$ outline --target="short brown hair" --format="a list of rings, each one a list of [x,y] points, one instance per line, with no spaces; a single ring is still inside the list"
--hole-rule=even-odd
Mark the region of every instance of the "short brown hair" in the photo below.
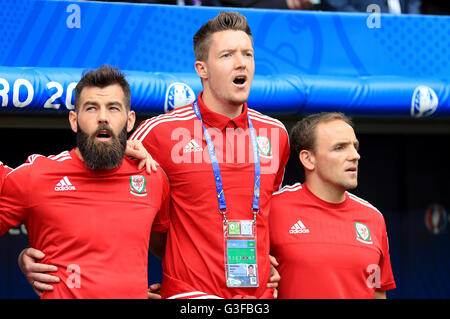
[[[97,87],[102,88],[106,87],[110,85],[116,84],[120,85],[123,91],[125,99],[125,105],[129,111],[131,108],[131,98],[130,87],[128,83],[125,78],[125,75],[117,68],[105,64],[95,70],[87,70],[83,71],[82,77],[76,86],[75,91],[75,110],[77,111],[79,107],[80,100],[80,96],[83,88],[88,87]]]
[[[251,31],[246,18],[242,15],[236,12],[229,12],[221,11],[216,17],[210,20],[201,27],[193,37],[195,59],[198,61],[207,61],[208,55],[210,45],[211,35],[217,32],[229,30],[242,31],[246,33],[250,38],[253,42]]]
[[[300,161],[298,159],[299,155],[302,150],[308,150],[314,152],[316,145],[316,128],[319,123],[324,122],[329,122],[335,120],[341,120],[353,127],[353,123],[351,119],[344,114],[339,112],[322,112],[320,113],[312,114],[298,121],[294,126],[291,131],[290,139],[292,152],[295,157],[296,161]]]

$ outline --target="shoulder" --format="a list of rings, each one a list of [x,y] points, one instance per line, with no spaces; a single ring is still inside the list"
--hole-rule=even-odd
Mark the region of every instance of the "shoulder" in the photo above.
[[[374,206],[369,202],[347,191],[348,197],[348,198],[352,204],[361,208],[362,208],[374,217],[376,218],[380,218],[384,220],[384,218],[381,212]]]
[[[254,121],[261,123],[266,126],[278,127],[282,129],[287,132],[285,125],[279,120],[269,116],[263,114],[253,109],[249,108],[248,109],[248,113],[253,122]]]
[[[56,163],[60,163],[72,159],[71,155],[68,151],[64,151],[57,155],[44,156],[44,155],[37,154],[29,155],[25,163],[10,171],[8,175],[30,172],[34,170],[41,172],[42,170],[54,168]]]
[[[158,166],[156,172],[151,172],[153,173],[149,174],[151,178],[157,179],[160,183],[164,185],[169,183],[168,177],[165,171],[164,170],[161,166]]]
[[[248,108],[248,112],[249,116],[252,121],[253,125],[262,135],[261,130],[267,130],[265,134],[272,139],[274,138],[279,141],[281,149],[283,150],[287,161],[289,154],[289,135],[287,130],[284,124],[279,120],[263,114],[252,109]]]
[[[47,161],[50,163],[52,162],[50,161],[62,162],[73,159],[72,158],[72,156],[70,152],[68,151],[64,151],[56,155],[51,155],[47,157],[40,155],[39,155],[42,159]]]
[[[298,204],[304,202],[303,197],[303,189],[301,183],[297,183],[292,185],[287,185],[283,187],[277,191],[273,193],[270,206],[270,212],[269,216],[271,225],[276,222],[276,225],[280,225],[284,220],[294,212],[298,211]]]
[[[13,169],[4,164],[0,161],[0,178],[1,176],[6,174],[12,170]]]
[[[279,198],[288,196],[292,196],[294,193],[298,193],[302,191],[303,188],[302,187],[301,183],[296,183],[292,185],[286,185],[273,193],[273,198]]]
[[[178,127],[180,124],[180,122],[188,121],[197,118],[193,110],[192,105],[188,105],[178,108],[177,108],[168,113],[159,115],[143,121],[139,125],[135,132],[130,136],[130,140],[138,140],[143,141],[150,133],[156,129],[163,128],[174,125]]]
[[[38,154],[29,155],[25,163],[11,170],[5,174],[4,185],[3,189],[7,188],[6,185],[15,190],[20,189],[24,191],[27,189],[32,189],[36,191],[40,191],[39,186],[36,187],[36,182],[40,182],[37,185],[40,185],[41,177],[44,175],[53,176],[57,172],[67,172],[69,167],[66,165],[72,158],[69,152],[65,151],[57,155],[45,156]]]

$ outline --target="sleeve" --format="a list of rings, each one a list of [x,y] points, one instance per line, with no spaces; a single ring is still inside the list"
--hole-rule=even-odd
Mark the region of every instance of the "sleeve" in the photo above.
[[[286,129],[283,129],[280,138],[280,142],[279,157],[280,163],[276,178],[275,177],[274,187],[274,191],[275,191],[279,190],[282,184],[283,178],[284,178],[285,168],[289,159],[290,154],[289,139]]]
[[[3,182],[6,176],[12,169],[7,166],[5,166],[0,160],[0,193],[1,193]]]
[[[28,196],[27,187],[29,184],[29,178],[26,169],[12,171],[4,180],[0,195],[0,236],[4,235],[10,228],[17,226],[23,223],[27,216],[27,210]]]
[[[279,215],[278,205],[279,201],[279,196],[275,195],[272,195],[270,210],[269,217],[269,230],[270,254],[276,257],[276,248],[278,245],[278,240],[280,237],[278,233],[278,231],[283,228],[281,226],[280,228],[281,222],[281,218]]]
[[[380,288],[376,289],[383,291],[390,290],[396,288],[396,286],[391,265],[389,250],[389,246],[387,232],[385,223],[383,218],[382,241],[382,255],[380,259],[380,263],[379,263],[381,274],[381,279]]]
[[[152,231],[159,232],[167,232],[170,224],[170,185],[167,176],[161,168],[162,194],[162,198],[160,208],[153,222]]]

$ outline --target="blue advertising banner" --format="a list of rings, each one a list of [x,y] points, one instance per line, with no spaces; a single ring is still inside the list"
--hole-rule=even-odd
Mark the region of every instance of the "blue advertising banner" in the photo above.
[[[396,76],[377,76],[365,77],[280,74],[282,75],[255,75],[248,102],[250,106],[264,113],[277,115],[313,113],[323,111],[340,111],[351,115],[404,116],[421,117],[430,115],[440,117],[450,116],[450,86],[443,80],[428,78],[408,78]],[[66,68],[38,68],[0,67],[0,99],[1,110],[10,112],[63,113],[74,108],[74,89],[84,69]],[[131,87],[131,104],[133,109],[140,114],[159,114],[192,103],[202,89],[199,77],[194,73],[177,73],[130,71],[124,70]]]
[[[450,18],[445,16],[396,15],[373,12],[359,13],[316,12],[283,10],[239,9],[248,19],[254,37],[256,73],[249,103],[254,109],[273,114],[298,114],[338,109],[351,115],[422,117],[426,116],[449,117],[450,41]],[[0,16],[0,112],[63,112],[71,107],[71,93],[83,69],[97,67],[105,63],[116,66],[126,71],[132,84],[133,105],[138,112],[156,114],[169,110],[167,98],[175,88],[197,95],[202,87],[194,69],[192,37],[201,25],[222,10],[239,10],[230,8],[222,8],[77,1],[26,0],[22,1],[0,0],[1,9]],[[184,102],[192,102],[188,95]]]

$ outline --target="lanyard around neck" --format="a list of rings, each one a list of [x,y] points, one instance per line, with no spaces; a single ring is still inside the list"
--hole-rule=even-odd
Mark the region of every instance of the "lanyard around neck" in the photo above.
[[[225,223],[226,221],[226,215],[227,209],[220,170],[211,136],[203,123],[197,100],[193,104],[193,108],[196,115],[202,124],[208,151],[213,169],[215,179],[216,189],[220,212],[223,216]],[[253,191],[253,196],[252,207],[254,215],[254,222],[259,211],[260,185],[260,165],[259,154],[257,144],[256,134],[249,115],[247,113],[248,124],[250,133],[250,137],[252,145],[253,156],[255,165],[255,175]]]

